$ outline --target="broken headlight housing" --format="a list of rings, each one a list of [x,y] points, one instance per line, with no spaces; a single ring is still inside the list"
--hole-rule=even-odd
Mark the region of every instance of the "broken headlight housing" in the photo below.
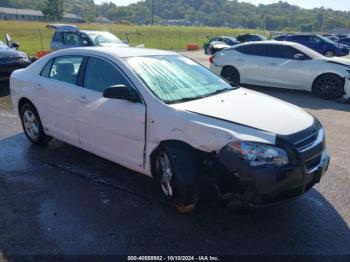
[[[236,141],[230,143],[227,145],[230,151],[234,152],[244,160],[248,162],[252,166],[275,166],[279,167],[287,165],[289,161],[287,153],[284,149],[274,146],[253,142],[240,141]]]

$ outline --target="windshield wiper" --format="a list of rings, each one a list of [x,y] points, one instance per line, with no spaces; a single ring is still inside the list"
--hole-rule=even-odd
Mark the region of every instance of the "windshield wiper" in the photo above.
[[[164,101],[168,104],[172,104],[185,102],[199,99],[206,97],[207,96],[198,96],[196,97],[187,97],[175,100],[168,101]]]

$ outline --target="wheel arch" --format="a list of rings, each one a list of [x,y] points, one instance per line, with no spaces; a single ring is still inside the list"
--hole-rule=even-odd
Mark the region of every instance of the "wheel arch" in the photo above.
[[[18,107],[17,108],[19,113],[20,111],[23,106],[23,105],[28,104],[32,105],[35,109],[37,109],[33,102],[29,99],[27,97],[23,97],[19,99],[18,103]]]
[[[184,141],[178,140],[170,139],[168,140],[164,140],[160,141],[158,145],[154,148],[150,155],[149,159],[150,163],[151,171],[152,176],[154,177],[155,173],[155,162],[157,154],[162,147],[164,146],[177,147],[186,147],[194,151],[197,158],[198,156],[198,159],[203,159],[203,160],[210,157],[213,153],[202,151],[194,147],[188,143]]]

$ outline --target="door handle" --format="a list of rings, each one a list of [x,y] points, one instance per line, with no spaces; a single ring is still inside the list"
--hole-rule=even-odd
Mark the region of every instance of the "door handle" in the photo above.
[[[78,99],[79,102],[83,103],[87,103],[90,101],[84,96],[80,96]]]
[[[274,66],[278,64],[273,62],[269,64],[272,65]]]
[[[244,62],[246,60],[242,59],[237,59],[238,62]]]

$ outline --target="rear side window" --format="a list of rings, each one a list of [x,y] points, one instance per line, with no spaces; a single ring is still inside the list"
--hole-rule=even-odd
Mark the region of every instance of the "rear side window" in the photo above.
[[[290,36],[290,37],[289,39],[297,41],[308,42],[309,40],[309,36],[297,35],[293,35],[295,36]]]
[[[53,41],[56,42],[63,42],[63,36],[62,32],[56,32],[53,37]]]
[[[84,83],[85,88],[99,92],[103,92],[107,87],[114,85],[124,85],[129,86],[128,82],[121,72],[114,66],[110,63],[104,60],[98,58],[90,57],[88,60],[85,72]]]
[[[261,56],[266,56],[267,54],[266,50],[266,46],[265,44],[263,45],[256,44],[252,45],[244,45],[237,48],[235,49],[240,52],[248,55]]]
[[[64,82],[72,84],[76,84],[79,71],[81,65],[83,60],[83,56],[64,56],[60,57],[56,57],[51,67],[49,78],[55,79]]]

